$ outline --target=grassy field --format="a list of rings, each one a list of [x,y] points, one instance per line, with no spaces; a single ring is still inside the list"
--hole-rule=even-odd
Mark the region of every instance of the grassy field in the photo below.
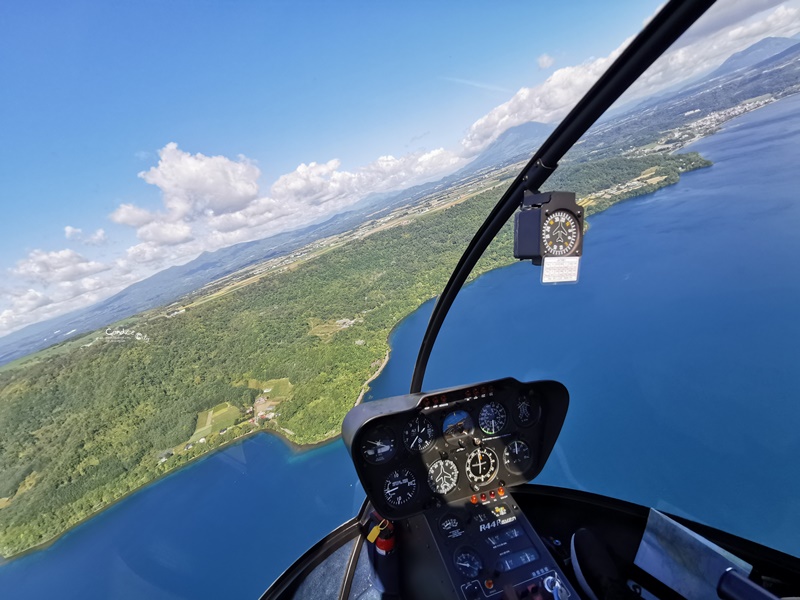
[[[270,391],[266,392],[271,400],[282,400],[290,398],[292,395],[293,386],[288,378],[282,378],[278,379],[274,379],[266,381],[262,389],[266,390],[269,389]]]
[[[204,411],[198,414],[197,426],[190,439],[191,443],[212,433],[231,426],[238,420],[241,414],[238,408],[233,406],[228,402],[216,405],[212,411]]]

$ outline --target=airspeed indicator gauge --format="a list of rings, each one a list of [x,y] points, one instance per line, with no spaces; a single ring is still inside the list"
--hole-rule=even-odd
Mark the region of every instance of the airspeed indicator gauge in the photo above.
[[[483,432],[489,435],[493,435],[498,433],[504,429],[507,419],[507,414],[506,410],[502,404],[493,401],[482,407],[479,414],[479,425]]]
[[[543,256],[569,256],[577,246],[581,233],[577,218],[569,211],[560,208],[547,215],[543,222],[541,235]]]

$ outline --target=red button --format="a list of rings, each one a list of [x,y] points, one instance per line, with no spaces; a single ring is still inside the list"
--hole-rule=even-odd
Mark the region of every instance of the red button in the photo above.
[[[485,501],[486,499],[486,495],[487,494],[483,493],[481,495],[481,501]]]

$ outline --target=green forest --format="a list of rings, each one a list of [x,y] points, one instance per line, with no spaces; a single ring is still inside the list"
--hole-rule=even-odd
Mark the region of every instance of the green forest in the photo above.
[[[0,522],[0,553],[7,557],[46,542],[121,497],[228,440],[265,427],[277,431],[299,445],[317,442],[337,435],[344,415],[353,406],[363,385],[386,356],[389,332],[399,321],[440,291],[470,238],[501,193],[498,189],[331,250],[286,272],[263,277],[259,281],[168,319],[147,314],[125,320],[125,327],[144,335],[119,342],[102,337],[90,346],[46,355],[42,360],[0,372]],[[548,183],[548,189],[570,189],[582,196],[634,179],[653,166],[664,180],[587,206],[588,216],[628,196],[644,194],[677,181],[681,172],[711,165],[697,154],[608,159],[561,166]],[[261,426],[245,421],[244,414],[261,392],[246,383],[283,379],[291,381],[292,393],[276,407],[277,418]],[[198,414],[227,402],[243,411],[242,423],[221,435],[216,429],[206,442],[183,451],[198,425]],[[480,262],[475,275],[513,262],[511,229],[508,225]],[[353,324],[320,332],[320,325],[344,319]]]

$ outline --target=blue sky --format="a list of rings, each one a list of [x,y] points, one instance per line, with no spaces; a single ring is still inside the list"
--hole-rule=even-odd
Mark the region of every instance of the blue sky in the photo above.
[[[0,191],[4,213],[0,246],[0,334],[99,299],[160,268],[190,259],[201,251],[303,224],[300,215],[320,216],[340,209],[369,192],[399,188],[455,169],[477,153],[504,128],[530,118],[557,120],[588,84],[581,84],[555,107],[540,99],[531,104],[534,93],[569,90],[571,81],[594,80],[615,50],[653,14],[659,2],[635,0],[608,3],[576,0],[566,3],[522,2],[488,3],[366,2],[4,2],[0,8]],[[730,4],[774,8],[769,0],[730,0]],[[721,26],[735,19],[719,16]]]

